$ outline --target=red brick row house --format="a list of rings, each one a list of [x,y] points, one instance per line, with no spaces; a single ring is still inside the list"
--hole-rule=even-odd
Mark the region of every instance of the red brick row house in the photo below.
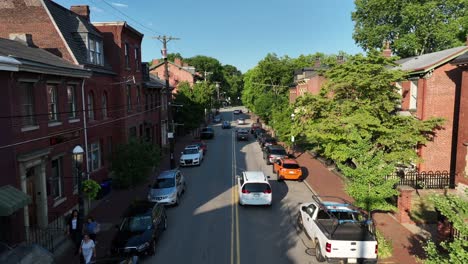
[[[0,168],[5,173],[0,179],[0,186],[10,185],[29,195],[31,202],[22,209],[18,209],[1,221],[10,221],[16,234],[24,234],[25,226],[47,227],[55,218],[60,217],[77,207],[77,198],[76,178],[71,168],[71,149],[80,144],[87,152],[83,175],[99,182],[109,177],[110,157],[116,145],[127,141],[129,137],[142,137],[155,144],[161,144],[162,128],[161,119],[161,92],[164,85],[150,77],[147,64],[141,62],[141,43],[144,36],[125,22],[90,23],[90,11],[88,6],[73,6],[67,9],[50,0],[12,0],[0,6],[0,43],[11,43],[8,38],[18,36],[29,45],[27,52],[39,54],[33,75],[28,72],[19,74],[6,72],[0,68],[0,81],[8,91],[1,99],[2,115],[1,123]],[[23,236],[15,236],[13,243],[22,240]],[[20,58],[29,62],[30,57]]]
[[[451,185],[468,182],[466,176],[467,172],[468,118],[468,96],[466,91],[468,87],[468,75],[466,66],[468,62],[468,58],[466,54],[468,47],[462,46],[432,53],[397,60],[398,68],[409,72],[409,79],[396,83],[402,97],[401,108],[399,114],[411,116],[422,120],[426,120],[432,117],[441,117],[446,120],[442,129],[437,131],[434,140],[417,149],[419,155],[424,161],[419,164],[415,164],[415,168],[419,171],[446,171],[451,173]],[[295,83],[290,89],[290,103],[294,102],[296,98],[306,93],[318,94],[325,79],[319,72],[320,67],[317,62],[315,67],[301,69],[295,72]],[[383,56],[391,56],[391,52],[387,47],[383,52]]]
[[[195,82],[197,74],[194,67],[189,65],[185,63],[179,58],[175,58],[175,61],[173,62],[168,61],[168,65],[169,77],[170,86],[174,87],[173,93],[177,93],[177,87],[179,83],[184,82],[188,82],[192,87]],[[165,79],[165,72],[164,61],[160,61],[156,59],[154,59],[150,68],[150,72],[154,75],[161,79]]]

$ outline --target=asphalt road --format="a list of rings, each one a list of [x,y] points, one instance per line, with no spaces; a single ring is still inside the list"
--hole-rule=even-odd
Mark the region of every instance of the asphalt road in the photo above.
[[[311,193],[304,183],[288,181],[278,183],[270,166],[265,165],[260,147],[253,137],[247,142],[235,140],[234,132],[238,124],[233,121],[240,117],[248,118],[247,114],[233,115],[232,111],[237,108],[230,108],[220,111],[224,120],[231,120],[233,125],[231,129],[221,129],[221,124],[213,124],[215,131],[215,138],[207,141],[208,151],[201,166],[181,169],[186,179],[187,189],[178,207],[168,208],[168,228],[159,241],[155,256],[143,258],[141,263],[184,263],[207,264],[292,263],[316,263],[308,238],[296,227],[296,219],[298,211],[298,204],[311,199]],[[245,170],[263,170],[266,175],[271,176],[270,183],[272,185],[273,203],[271,207],[242,207],[238,205],[235,189],[235,177]],[[247,118],[247,124],[240,127],[250,127],[252,121]]]

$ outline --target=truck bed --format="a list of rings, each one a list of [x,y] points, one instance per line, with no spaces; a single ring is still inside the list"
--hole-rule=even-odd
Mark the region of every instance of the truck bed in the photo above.
[[[367,226],[361,224],[357,222],[348,222],[340,224],[336,229],[334,233],[333,231],[336,226],[336,222],[331,219],[319,219],[315,222],[318,222],[318,226],[328,239],[333,240],[361,241],[375,241],[375,236],[368,230]]]

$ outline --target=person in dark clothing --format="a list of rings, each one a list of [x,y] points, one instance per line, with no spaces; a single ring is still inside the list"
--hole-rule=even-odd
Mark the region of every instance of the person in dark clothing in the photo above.
[[[71,215],[67,222],[67,234],[75,245],[75,255],[78,254],[79,248],[80,247],[82,228],[81,219],[79,219],[78,212],[77,210],[73,210]]]

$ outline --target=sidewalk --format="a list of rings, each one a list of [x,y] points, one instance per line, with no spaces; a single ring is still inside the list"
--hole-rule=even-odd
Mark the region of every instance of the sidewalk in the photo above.
[[[169,156],[165,155],[162,159],[158,169],[153,174],[153,176],[148,178],[148,182],[141,185],[135,188],[127,190],[112,190],[108,195],[97,201],[89,215],[92,215],[101,226],[101,230],[97,237],[97,244],[96,246],[98,263],[103,263],[110,258],[110,248],[112,240],[116,232],[115,225],[119,224],[121,220],[121,216],[125,210],[134,199],[146,199],[147,191],[147,186],[152,180],[161,171],[169,169]],[[69,264],[79,263],[79,259],[77,255],[74,255],[74,250],[71,242],[68,238],[54,253],[57,263],[60,264],[64,263]],[[176,138],[176,141],[174,150],[175,160],[177,161],[180,153],[184,147],[194,140],[193,135],[187,135],[183,137]]]
[[[389,213],[376,213],[373,215],[377,229],[382,232],[385,237],[392,241],[393,249],[393,256],[387,259],[379,260],[379,263],[404,263],[406,264],[417,263],[416,256],[420,258],[424,256],[424,252],[419,243],[422,237],[414,234],[402,225]],[[351,197],[346,194],[343,181],[332,168],[327,167],[325,164],[314,158],[307,152],[296,152],[295,155],[299,164],[305,168],[307,177],[305,181],[318,195],[327,196],[338,196],[353,202]]]

